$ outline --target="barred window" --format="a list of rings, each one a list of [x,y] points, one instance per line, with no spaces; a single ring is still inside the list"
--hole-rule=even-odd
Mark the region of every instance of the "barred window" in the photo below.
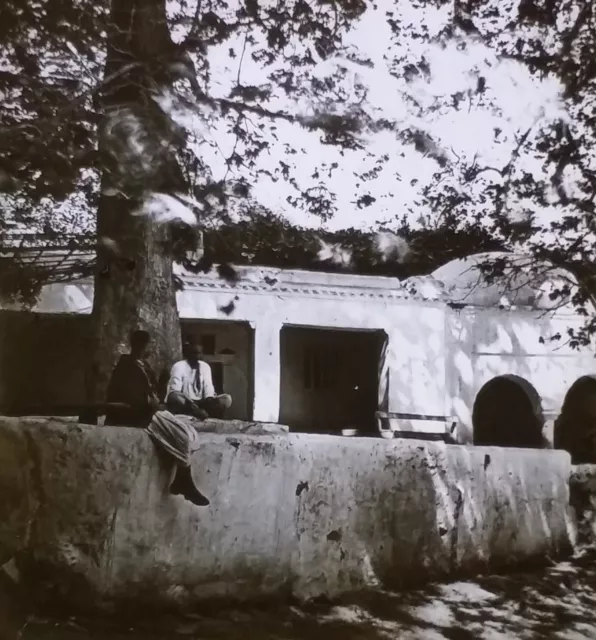
[[[305,389],[316,390],[325,390],[335,388],[337,381],[337,376],[339,365],[339,351],[335,348],[307,347],[304,352],[303,384]]]

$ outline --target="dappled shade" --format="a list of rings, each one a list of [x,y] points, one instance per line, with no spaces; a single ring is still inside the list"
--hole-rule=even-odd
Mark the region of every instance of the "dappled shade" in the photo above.
[[[555,424],[554,441],[555,448],[565,449],[570,453],[574,464],[591,463],[596,463],[596,376],[582,376],[573,383],[566,394],[561,413]]]
[[[531,384],[517,376],[507,375],[493,378],[482,387],[475,400],[473,412],[474,444],[486,446],[501,446],[537,448],[543,446],[542,431],[544,423],[540,396]]]

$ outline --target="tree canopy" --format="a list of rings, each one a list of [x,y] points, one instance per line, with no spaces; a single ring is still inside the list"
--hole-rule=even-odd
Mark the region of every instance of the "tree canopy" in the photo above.
[[[430,273],[446,262],[478,252],[502,250],[504,246],[485,230],[471,226],[458,228],[412,228],[405,220],[388,230],[369,231],[352,228],[335,231],[326,231],[298,226],[271,212],[260,211],[238,221],[204,229],[202,259],[182,260],[186,267],[197,272],[207,272],[217,265],[255,265],[270,267],[397,277],[401,279]],[[40,287],[49,282],[57,282],[88,277],[93,274],[94,261],[90,256],[94,250],[94,239],[92,235],[79,234],[73,237],[36,235],[12,240],[12,251],[17,257],[6,260],[0,274],[0,292],[10,300],[33,304]]]
[[[142,182],[150,175],[160,154],[140,117],[129,105],[113,114],[108,127],[100,128],[108,96],[120,91],[119,102],[124,106],[145,81],[150,99],[144,103],[142,117],[151,117],[150,128],[174,146],[188,182],[189,193],[174,192],[188,198],[177,203],[204,217],[214,212],[225,218],[233,202],[251,195],[248,182],[234,179],[233,167],[249,166],[269,147],[266,132],[275,136],[275,122],[291,123],[309,130],[319,130],[327,143],[350,147],[359,145],[358,134],[369,124],[350,112],[358,101],[341,86],[341,73],[332,74],[323,82],[309,76],[309,69],[341,48],[343,34],[365,9],[365,3],[352,0],[312,3],[299,0],[272,6],[255,2],[206,1],[173,3],[153,2],[154,12],[144,24],[140,17],[129,35],[123,34],[117,16],[131,9],[133,2],[41,1],[27,5],[10,0],[2,7],[0,92],[5,98],[0,115],[0,173],[6,223],[36,224],[42,228],[57,229],[72,222],[73,215],[87,215],[77,223],[93,226],[92,216],[98,204],[100,177],[108,168],[99,148],[100,136],[118,157],[111,174],[125,170]],[[231,174],[216,180],[202,155],[202,147],[213,145],[201,134],[215,123],[234,137],[234,147],[225,159]],[[222,92],[211,75],[209,50],[227,48],[227,56],[238,61],[238,81]],[[325,217],[330,211],[323,180],[303,190],[297,187],[294,200]],[[244,56],[263,67],[266,81],[258,86],[245,83],[240,76]],[[128,38],[132,50],[111,61],[107,59],[110,37],[117,51],[119,38]],[[287,165],[275,167],[271,173],[292,182]],[[297,104],[307,95],[309,108]],[[347,101],[341,109],[335,108],[343,98]],[[148,34],[149,42],[140,42]]]
[[[575,274],[583,288],[573,293],[577,309],[586,313],[595,289],[594,257],[596,8],[591,0],[480,0],[413,0],[375,5],[357,0],[290,0],[275,4],[244,0],[188,0],[166,4],[164,0],[38,1],[26,4],[7,0],[2,7],[0,61],[0,194],[3,211],[0,234],[26,225],[52,236],[74,229],[102,233],[95,212],[124,194],[131,212],[154,226],[174,221],[188,236],[174,251],[193,243],[193,227],[206,229],[206,261],[223,255],[228,261],[305,266],[323,262],[328,268],[348,268],[341,259],[326,257],[320,242],[348,247],[350,268],[367,273],[389,270],[365,231],[335,237],[309,231],[265,212],[254,185],[265,175],[272,185],[285,185],[283,206],[328,220],[340,207],[343,186],[353,191],[353,208],[374,211],[380,202],[403,201],[390,228],[407,244],[409,259],[394,260],[396,273],[417,273],[453,257],[490,248],[523,249],[543,265],[546,260]],[[362,46],[351,36],[364,22],[379,27]],[[320,158],[311,158],[304,139],[317,139]],[[580,342],[596,331],[596,320],[588,318]],[[351,174],[350,184],[333,181],[343,170]],[[222,64],[235,70],[226,80],[221,77]],[[563,298],[572,292],[571,285],[555,294]],[[417,167],[405,178],[408,163]],[[122,245],[122,236],[106,240]],[[212,167],[216,156],[223,172]],[[337,148],[337,157],[322,152]]]
[[[552,294],[562,300],[571,296],[579,312],[588,316],[583,331],[569,332],[573,344],[587,343],[596,330],[596,319],[590,316],[596,290],[594,263],[595,239],[596,157],[594,150],[596,131],[596,5],[588,0],[524,0],[508,3],[485,2],[454,2],[453,24],[435,36],[471,52],[485,52],[477,61],[477,81],[473,90],[463,94],[458,90],[439,96],[430,109],[441,111],[452,105],[471,110],[474,103],[481,104],[494,115],[494,126],[489,132],[490,154],[472,144],[465,152],[450,157],[436,173],[427,187],[422,203],[430,203],[453,219],[471,218],[473,225],[491,231],[507,248],[520,249],[536,259],[536,271],[544,269],[545,263],[571,271],[581,286],[577,290],[570,281]],[[513,74],[516,68],[526,72],[532,82],[542,84],[543,105],[515,128],[502,117],[501,101],[494,71],[499,65]],[[524,105],[524,85],[517,83],[519,104]],[[490,276],[498,276],[505,265],[500,265]]]
[[[195,268],[208,269],[213,264],[229,263],[287,268],[345,272],[406,278],[415,275],[425,275],[452,259],[461,258],[477,252],[499,250],[503,247],[488,234],[474,227],[446,228],[412,228],[405,220],[391,230],[365,231],[353,228],[336,231],[322,231],[296,226],[273,214],[260,213],[243,220],[204,232],[204,258]]]

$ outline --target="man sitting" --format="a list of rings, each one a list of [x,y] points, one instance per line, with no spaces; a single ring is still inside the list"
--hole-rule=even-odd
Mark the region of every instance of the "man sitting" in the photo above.
[[[146,427],[150,422],[153,415],[158,408],[157,382],[154,373],[146,359],[146,355],[150,340],[150,335],[145,331],[137,330],[131,334],[130,343],[131,353],[122,355],[112,373],[106,396],[107,406],[105,425]]]
[[[150,335],[145,331],[135,331],[131,336],[131,353],[121,356],[112,374],[107,393],[107,410],[105,424],[109,426],[129,426],[145,428],[157,447],[173,461],[176,469],[174,478],[170,488],[170,494],[181,496],[198,506],[207,506],[210,502],[195,485],[191,469],[191,454],[196,441],[196,432],[191,426],[176,420],[174,416],[168,416],[167,412],[158,412],[159,406],[156,378],[145,358],[150,341]]]
[[[208,363],[202,360],[202,347],[195,343],[188,343],[185,350],[185,359],[178,362],[172,367],[166,397],[167,409],[173,414],[180,414],[193,416],[203,420],[208,417],[223,418],[226,410],[231,406],[232,401],[231,396],[227,394],[217,395],[214,387],[211,369]]]

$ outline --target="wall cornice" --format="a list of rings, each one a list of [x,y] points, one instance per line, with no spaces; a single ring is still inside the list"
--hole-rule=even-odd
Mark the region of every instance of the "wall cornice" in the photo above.
[[[224,293],[230,295],[266,295],[327,299],[344,300],[348,299],[355,300],[365,300],[387,302],[439,302],[437,301],[425,301],[411,296],[406,292],[382,291],[351,287],[336,287],[288,285],[273,286],[262,283],[248,283],[240,282],[235,284],[223,282],[207,282],[199,280],[181,278],[184,285],[183,291],[211,293]]]

